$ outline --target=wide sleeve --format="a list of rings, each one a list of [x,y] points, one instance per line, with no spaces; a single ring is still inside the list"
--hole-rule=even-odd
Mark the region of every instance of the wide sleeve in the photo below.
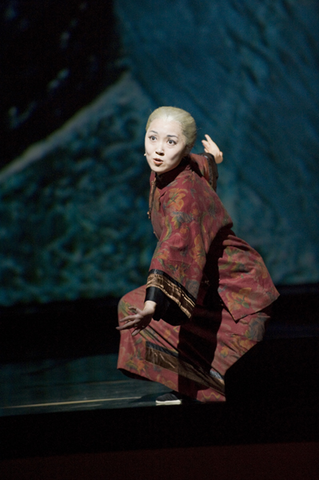
[[[191,154],[190,156],[192,164],[196,164],[200,172],[204,177],[213,189],[215,192],[217,189],[217,182],[219,174],[218,173],[218,168],[213,155],[209,153],[203,153],[199,155],[197,154]]]
[[[161,198],[160,209],[162,229],[158,243],[151,262],[147,283],[147,298],[156,300],[154,295],[158,295],[158,301],[159,309],[166,310],[165,297],[188,318],[190,318],[195,305],[206,262],[206,257],[212,241],[225,222],[224,214],[218,209],[218,197],[209,185],[206,180],[193,173],[188,177],[184,175],[167,188]]]

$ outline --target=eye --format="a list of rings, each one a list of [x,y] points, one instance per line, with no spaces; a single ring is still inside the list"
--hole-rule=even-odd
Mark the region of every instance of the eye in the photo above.
[[[176,145],[176,141],[175,141],[172,139],[168,139],[168,144],[171,145]]]
[[[149,138],[151,141],[155,141],[156,140],[156,136],[154,135],[150,135]]]

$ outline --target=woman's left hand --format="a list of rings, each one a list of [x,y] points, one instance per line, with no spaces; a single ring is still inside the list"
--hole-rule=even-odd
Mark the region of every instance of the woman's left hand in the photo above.
[[[141,310],[136,307],[131,307],[132,314],[123,318],[120,322],[126,322],[122,325],[115,328],[120,331],[128,329],[134,329],[132,332],[132,337],[138,334],[148,326],[151,321],[154,314],[155,313],[156,303],[152,301],[146,301],[143,310]]]
[[[204,151],[213,155],[215,159],[216,164],[222,163],[223,159],[223,152],[221,152],[219,148],[215,142],[211,139],[209,135],[205,134],[205,136],[206,140],[202,140],[202,143],[204,147]]]

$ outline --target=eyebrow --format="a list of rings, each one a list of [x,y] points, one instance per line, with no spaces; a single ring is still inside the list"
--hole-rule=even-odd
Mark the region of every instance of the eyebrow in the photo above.
[[[174,137],[178,138],[178,136],[176,135],[168,134],[167,137]],[[158,132],[154,130],[149,131],[157,134],[158,134]]]

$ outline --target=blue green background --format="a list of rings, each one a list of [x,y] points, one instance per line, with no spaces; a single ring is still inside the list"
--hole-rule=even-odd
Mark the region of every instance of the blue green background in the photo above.
[[[221,166],[218,193],[233,219],[236,233],[261,252],[277,285],[308,285],[319,281],[318,213],[319,81],[318,28],[319,6],[317,1],[283,0],[278,1],[220,0],[199,2],[184,0],[156,2],[152,0],[76,1],[5,0],[1,7],[1,51],[2,71],[1,142],[3,146],[0,175],[0,306],[40,303],[83,298],[117,297],[145,282],[155,240],[146,215],[149,171],[143,155],[144,128],[149,113],[159,105],[174,105],[190,111],[197,121],[200,140],[207,132],[223,150],[225,159]],[[194,152],[200,152],[201,146],[198,140]]]

